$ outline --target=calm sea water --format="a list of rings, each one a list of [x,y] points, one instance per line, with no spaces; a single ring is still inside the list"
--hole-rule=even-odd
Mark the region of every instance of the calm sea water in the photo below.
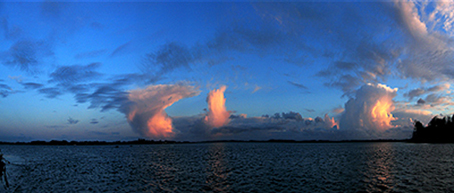
[[[11,185],[6,191],[13,192],[182,192],[454,192],[454,144],[369,143],[309,143],[305,144],[289,143],[208,143],[203,144],[152,145],[114,146],[31,146],[1,145],[0,149],[12,163],[8,165],[9,180]]]

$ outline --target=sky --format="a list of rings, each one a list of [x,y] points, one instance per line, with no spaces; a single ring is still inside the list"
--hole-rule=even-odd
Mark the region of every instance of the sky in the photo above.
[[[410,139],[415,119],[427,124],[434,115],[452,115],[453,96],[451,85],[454,74],[454,4],[450,1],[333,1],[311,2],[305,1],[283,2],[240,1],[204,2],[108,2],[31,1],[17,2],[7,1],[0,4],[0,141],[67,140],[101,140],[112,141],[142,138],[154,140],[198,141],[213,140],[257,140],[280,139],[305,140],[394,139]]]

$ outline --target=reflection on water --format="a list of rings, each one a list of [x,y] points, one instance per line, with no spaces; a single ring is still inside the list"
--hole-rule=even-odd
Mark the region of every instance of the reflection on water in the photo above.
[[[206,170],[206,183],[208,187],[207,190],[211,190],[219,192],[224,192],[228,191],[230,186],[227,182],[228,173],[227,170],[224,149],[225,143],[214,143],[209,145],[208,156],[208,167]]]
[[[6,159],[12,158],[13,164],[8,165],[10,192],[65,192],[69,191],[80,192],[246,192],[454,192],[454,144],[367,143],[307,143],[303,144],[291,143],[208,143],[200,144],[156,145],[116,146],[28,146],[0,145]]]
[[[366,188],[367,192],[389,192],[392,188],[393,190],[394,180],[394,152],[393,144],[389,143],[374,143],[369,145],[370,150],[366,156],[368,160],[366,164],[368,168],[363,174],[364,179],[363,180],[367,184]]]

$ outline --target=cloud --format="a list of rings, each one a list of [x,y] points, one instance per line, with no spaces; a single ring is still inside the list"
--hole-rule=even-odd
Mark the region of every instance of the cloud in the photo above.
[[[415,4],[409,1],[395,1],[394,6],[396,7],[397,21],[401,24],[408,34],[410,34],[413,38],[417,40],[426,38],[428,34],[428,31],[426,26],[424,22],[422,22],[420,17],[418,14],[418,10],[415,5]]]
[[[437,4],[436,5],[435,8],[432,13],[430,13],[429,17],[429,21],[432,23],[433,27],[441,27],[444,31],[446,33],[453,37],[454,33],[454,15],[452,14],[452,10],[454,10],[454,4],[450,1],[437,1],[433,3]]]
[[[452,98],[447,96],[444,96],[436,94],[430,94],[425,98],[425,102],[426,104],[430,104],[431,106],[442,105],[454,105],[453,101],[452,103]]]
[[[427,115],[432,116],[433,113],[430,111],[423,110],[407,109],[398,109],[392,112],[395,114],[404,113],[408,114],[421,115]]]
[[[358,87],[368,82],[379,82],[385,80],[387,76],[391,75],[391,67],[402,51],[402,45],[398,40],[401,34],[393,25],[389,23],[389,12],[391,12],[388,3],[366,3],[342,4],[342,9],[339,9],[339,5],[331,4],[324,5],[322,10],[317,3],[304,3],[300,4],[290,3],[277,3],[271,4],[274,8],[267,7],[269,18],[280,18],[279,23],[287,28],[292,29],[292,32],[303,35],[309,39],[321,42],[321,46],[310,46],[313,51],[305,52],[310,54],[306,57],[318,62],[323,66],[329,65],[324,69],[320,71],[315,75],[324,78],[326,86],[338,88],[345,92],[348,95],[352,94]],[[311,26],[311,31],[306,30],[301,26]],[[380,12],[380,14],[364,14],[364,12],[375,13]],[[326,12],[332,13],[326,16]],[[357,28],[359,24],[362,28]],[[306,9],[314,9],[309,11]]]
[[[435,16],[441,13],[439,7],[435,9],[431,6],[416,6],[416,3],[411,1],[397,1],[394,3],[395,13],[395,18],[401,29],[407,36],[403,37],[406,39],[406,51],[402,56],[402,60],[398,61],[397,68],[404,78],[412,78],[423,82],[440,80],[447,81],[454,77],[454,70],[451,65],[454,60],[452,57],[454,50],[452,44],[451,45],[452,40],[448,33],[440,29],[440,28],[428,27],[431,23],[439,21],[449,21],[451,17],[439,18],[435,19]],[[431,17],[425,17],[427,13]]]
[[[57,96],[69,93],[73,95],[77,103],[90,103],[89,108],[100,108],[102,112],[112,109],[118,109],[127,99],[128,94],[125,90],[132,85],[139,85],[139,86],[151,84],[161,79],[161,77],[145,73],[136,73],[113,75],[108,77],[98,72],[101,63],[94,62],[86,65],[69,65],[57,67],[49,76],[48,87],[44,88],[44,85],[37,83],[20,83],[27,89],[38,89],[39,93],[43,94],[48,98],[56,98]]]
[[[246,114],[242,114],[238,115],[230,114],[231,112],[226,110],[225,103],[224,93],[226,89],[226,86],[221,86],[220,89],[215,89],[209,92],[207,98],[208,108],[208,112],[194,116],[184,117],[177,117],[172,119],[175,120],[175,128],[181,133],[174,137],[177,138],[181,138],[181,136],[185,136],[182,138],[192,138],[198,140],[208,140],[213,139],[212,129],[224,127],[229,123],[231,119],[240,119],[248,117]]]
[[[178,68],[183,67],[189,68],[191,64],[197,60],[195,51],[175,42],[171,42],[166,44],[162,46],[155,52],[147,54],[146,61],[145,59],[144,64],[145,68],[149,71],[158,71],[157,74],[161,74],[170,72]]]
[[[162,77],[160,76],[151,75],[146,73],[131,73],[129,74],[124,74],[118,75],[112,78],[111,83],[112,81],[111,85],[116,86],[124,86],[132,84],[137,84],[141,85],[145,84],[146,85],[157,82],[158,81],[162,79]]]
[[[419,88],[411,90],[410,91],[404,94],[404,96],[409,98],[411,100],[415,97],[421,96],[422,95],[426,93],[426,90]]]
[[[0,89],[12,90],[11,87],[7,86],[9,85],[4,84],[0,84]]]
[[[423,105],[427,102],[426,101],[420,98],[419,100],[418,98],[417,105]]]
[[[264,115],[261,117],[248,117],[244,114],[237,115],[233,114],[228,117],[228,122],[218,127],[211,128],[212,126],[207,123],[206,118],[210,115],[202,115],[186,117],[179,117],[171,118],[174,124],[172,137],[177,140],[209,140],[232,139],[259,140],[276,139],[293,139],[297,140],[312,139],[327,139],[332,140],[349,139],[394,138],[398,139],[407,138],[411,135],[411,125],[408,124],[411,119],[405,116],[411,116],[410,111],[406,112],[398,111],[399,118],[395,118],[391,113],[394,109],[394,105],[392,100],[396,95],[397,89],[392,89],[384,85],[378,84],[366,84],[356,92],[356,98],[350,100],[346,103],[346,107],[341,116],[343,123],[339,128],[339,122],[325,114],[325,117],[305,118],[298,112],[277,113],[273,115]],[[219,94],[219,103],[222,108],[222,112],[228,112],[225,108],[225,98],[220,96],[225,90],[221,86],[221,89],[211,91],[208,98],[215,93]],[[355,118],[352,123],[346,118]],[[356,125],[360,126],[358,128],[350,127]]]
[[[305,86],[299,83],[294,82],[290,81],[287,81],[288,83],[300,89],[306,90],[309,89]]]
[[[445,83],[443,84],[434,86],[427,89],[427,91],[432,92],[436,92],[448,90],[450,88],[450,84],[449,83]]]
[[[10,86],[6,84],[0,83],[0,97],[5,98],[12,94],[19,93],[23,92],[24,91],[13,90]],[[0,82],[2,82],[1,80]]]
[[[119,87],[108,84],[104,84],[97,87],[96,86],[94,91],[90,94],[86,93],[79,93],[75,94],[76,102],[81,103],[90,102],[90,106],[87,108],[97,108],[101,107],[101,111],[105,111],[118,108],[124,103],[129,100],[127,99],[128,93],[117,88]]]
[[[308,112],[312,112],[311,113],[316,111],[313,109],[306,109],[308,108],[304,109],[305,110]]]
[[[100,123],[96,120],[98,119],[91,119],[90,124],[97,124]]]
[[[231,114],[229,117],[229,119],[245,118],[247,118],[247,115],[245,114],[238,114],[240,115]]]
[[[75,93],[75,94],[87,92],[91,90],[92,88],[96,88],[93,85],[89,84],[77,84],[73,85],[69,84],[70,85],[65,85],[59,84],[58,86],[62,87],[62,89],[71,93]]]
[[[172,137],[175,135],[175,131],[172,125],[172,119],[165,113],[165,109],[181,99],[195,96],[199,94],[200,92],[192,86],[189,86],[182,83],[169,85],[157,85],[149,86],[144,89],[130,90],[128,96],[128,101],[123,104],[119,110],[126,115],[126,117],[134,132],[146,137],[158,139]]]
[[[345,105],[345,111],[342,113],[340,121],[340,129],[345,130],[351,130],[356,132],[360,135],[367,136],[373,138],[379,137],[381,133],[395,126],[390,123],[395,119],[391,113],[394,109],[394,103],[392,99],[396,96],[397,88],[393,89],[385,85],[368,83],[357,90],[354,98],[349,99]]]
[[[227,124],[228,124],[229,120],[230,113],[226,109],[225,104],[226,100],[224,97],[224,93],[227,87],[225,86],[221,86],[220,89],[215,90],[217,89],[211,91],[208,95],[207,99],[208,107],[208,112],[206,117],[205,118],[205,122],[210,126],[216,128],[221,127]]]
[[[23,77],[21,76],[8,76],[9,79],[14,80],[18,83],[21,83],[23,81]]]
[[[336,107],[338,108],[335,108],[331,111],[334,113],[339,114],[345,111],[345,109],[341,107]]]
[[[175,117],[171,119],[174,121],[175,129],[179,131],[175,136],[175,140],[197,140],[195,141],[206,140],[237,139],[250,140],[287,139],[295,139],[299,140],[306,139],[329,139],[336,140],[336,133],[339,132],[338,127],[338,123],[327,115],[323,118],[319,117],[314,118],[302,118],[300,114],[296,112],[290,112],[286,113],[277,113],[273,116],[265,115],[261,117],[248,117],[244,114],[237,115],[233,114],[229,117],[229,123],[221,127],[215,128],[210,128],[205,123],[203,115],[184,117]]]
[[[300,113],[290,111],[290,112],[277,113],[272,116],[264,115],[261,117],[252,117],[248,118],[246,114],[229,114],[225,107],[225,99],[223,95],[225,91],[226,87],[222,86],[220,89],[211,91],[208,96],[207,102],[209,103],[208,113],[195,116],[183,117],[176,117],[172,118],[174,125],[174,133],[173,138],[177,140],[208,140],[231,139],[271,139],[277,137],[281,139],[309,139],[313,137],[320,139],[334,139],[334,133],[338,131],[338,122],[331,118],[327,114],[323,117],[309,118],[303,118]]]
[[[219,138],[226,138],[230,137],[256,139],[264,139],[262,140],[283,137],[279,139],[310,139],[312,136],[318,139],[325,138],[335,139],[330,135],[338,131],[338,125],[334,118],[330,118],[327,114],[324,118],[318,117],[314,118],[303,118],[298,112],[288,112],[281,115],[277,113],[273,116],[266,115],[261,117],[241,118],[241,117],[233,119],[225,127],[216,128],[211,131],[211,134]]]
[[[338,124],[339,126],[338,122],[335,121],[333,117],[331,118],[327,115],[329,114],[325,114],[323,124],[324,122],[325,128],[336,128],[338,129],[339,127]]]
[[[294,58],[295,49],[301,49],[303,43],[300,39],[298,35],[284,32],[271,23],[263,21],[257,21],[255,26],[250,26],[247,22],[241,23],[245,19],[241,20],[235,20],[232,25],[216,29],[214,37],[198,43],[194,45],[187,45],[177,42],[170,42],[163,45],[156,50],[146,55],[143,64],[144,68],[151,72],[158,74],[165,74],[177,69],[184,68],[193,69],[192,67],[196,65],[206,65],[211,66],[223,63],[229,60],[235,59],[231,53],[239,52],[243,54],[252,54],[261,56],[265,56],[271,53],[277,55],[280,60]]]
[[[416,97],[418,97],[422,95],[431,93],[444,91],[448,91],[450,87],[450,85],[449,83],[445,83],[443,84],[434,86],[427,88],[418,88],[408,91],[410,92],[404,93],[404,97],[410,98],[408,99],[411,100]]]
[[[354,70],[356,68],[360,66],[357,63],[353,62],[336,61],[335,61],[333,64],[334,67],[341,70]]]
[[[105,80],[105,83],[80,84],[74,85],[70,85],[66,86],[59,84],[60,86],[64,86],[64,90],[74,93],[75,95],[76,102],[81,103],[89,102],[90,104],[89,108],[101,108],[101,111],[106,111],[112,109],[118,109],[124,103],[128,100],[128,92],[124,91],[127,87],[133,84],[139,85],[146,84],[150,84],[156,82],[161,78],[151,76],[147,74],[139,74],[133,73],[129,74],[117,75],[109,79]]]
[[[69,117],[68,121],[67,119],[69,125],[70,123],[71,125],[76,124],[80,121],[78,120],[76,120],[70,117]]]
[[[255,89],[251,92],[254,93],[260,90],[261,89],[263,89],[259,86],[257,85],[253,88]]]
[[[447,3],[433,2],[436,6],[434,11],[433,6],[416,6],[417,2],[407,1],[396,1],[394,2],[386,2],[343,4],[340,10],[338,4],[325,4],[322,9],[315,3],[257,3],[253,4],[260,16],[266,21],[280,27],[280,33],[295,34],[300,37],[291,38],[297,40],[302,40],[301,36],[320,42],[322,46],[313,45],[308,46],[300,41],[284,44],[299,47],[304,51],[306,60],[317,61],[324,66],[328,65],[325,69],[318,72],[317,76],[324,78],[326,86],[342,89],[346,95],[351,97],[360,86],[367,83],[385,82],[390,77],[411,78],[422,81],[448,80],[453,78],[454,70],[451,65],[454,61],[452,57],[454,50],[451,43],[453,38],[447,36],[446,26],[453,26],[451,21],[453,17],[448,14],[451,7]],[[427,28],[429,22],[441,23],[444,31],[436,27]],[[277,39],[276,42],[282,43],[284,39]],[[275,33],[272,29],[266,33]],[[307,31],[302,26],[312,29]],[[332,14],[326,15],[326,11]],[[426,12],[430,16],[425,17]]]
[[[42,94],[43,94],[48,98],[56,98],[56,97],[61,95],[63,94],[59,88],[56,88],[53,87],[49,88],[42,88],[37,91]]]
[[[364,81],[359,78],[348,74],[347,75],[343,75],[337,78],[334,78],[329,84],[328,82],[324,83],[325,86],[332,87],[340,88],[343,91],[348,95],[350,95],[353,91],[356,88]],[[326,75],[318,73],[319,76],[329,76],[327,75]]]
[[[279,60],[302,65],[311,65],[315,61],[325,69],[319,72],[318,76],[322,77],[326,86],[341,89],[348,97],[352,97],[360,87],[366,83],[386,82],[386,78],[393,76],[416,79],[423,81],[450,80],[454,75],[452,67],[452,39],[439,31],[439,27],[431,27],[429,23],[434,22],[446,31],[452,26],[447,5],[437,2],[433,13],[434,19],[424,16],[424,12],[415,2],[397,1],[395,3],[383,2],[349,4],[341,7],[337,4],[303,3],[288,2],[282,3],[251,3],[257,12],[257,25],[246,25],[251,21],[240,22],[217,29],[214,37],[193,45],[186,45],[176,42],[167,43],[145,56],[145,70],[143,74],[127,74],[109,77],[103,76],[98,72],[100,64],[59,66],[50,76],[49,85],[27,82],[22,84],[25,89],[36,89],[47,97],[52,98],[69,93],[73,94],[78,103],[90,103],[89,108],[99,108],[103,111],[111,109],[118,109],[131,102],[129,98],[130,93],[125,91],[133,86],[143,86],[166,78],[164,75],[178,69],[191,70],[195,64],[215,65],[230,60],[250,54],[266,57],[271,53]],[[41,60],[52,52],[40,51],[41,46],[49,51],[49,46],[39,41],[21,39],[13,44],[1,57],[4,64],[28,71],[40,69]],[[408,99],[420,98],[417,103],[421,105],[439,105],[450,104],[451,97],[438,93],[450,89],[443,85],[422,87],[404,94]],[[280,125],[294,125],[299,128],[298,124],[305,119],[298,113],[291,112],[264,119],[273,123],[266,126],[248,126],[255,132],[273,131],[286,133],[288,127]],[[62,4],[45,4],[42,11],[44,17],[65,20],[65,10],[62,10]],[[222,127],[224,131],[218,133],[227,133],[236,128],[233,119],[241,119],[231,115]],[[119,46],[111,54],[112,58],[126,52],[134,45],[128,42]],[[96,50],[77,54],[75,58],[87,58],[100,56],[106,50]],[[11,92],[11,88],[0,87],[0,96],[6,97]],[[291,85],[304,90],[306,86],[297,82],[287,81]],[[346,113],[342,107],[333,111],[337,113]],[[13,29],[11,25],[5,22],[8,30]],[[278,125],[274,125],[275,120],[283,120]],[[311,42],[319,42],[321,44],[305,45]],[[239,131],[235,133],[246,133],[248,129]],[[204,123],[199,121],[194,127]],[[252,93],[261,88],[257,86]],[[224,111],[227,112],[224,99]],[[251,122],[259,120],[251,118]],[[446,17],[446,20],[436,18]]]
[[[5,98],[12,93],[12,88],[5,84],[1,84],[0,82],[0,96],[3,98]]]
[[[292,119],[298,121],[304,120],[303,119],[300,113],[298,113],[290,111],[291,112],[285,113],[283,111],[282,116],[282,118],[285,119]]]
[[[49,45],[43,41],[21,40],[13,44],[9,49],[9,50],[2,54],[1,60],[3,60],[3,64],[10,66],[15,67],[23,71],[28,72],[34,73],[39,71],[38,67],[42,62],[43,58],[49,56],[53,55],[53,53],[50,49],[50,45]]]
[[[75,83],[86,81],[90,80],[90,81],[100,77],[101,75],[100,73],[96,72],[96,69],[100,67],[101,63],[92,63],[84,66],[80,65],[62,66],[58,68],[53,72],[50,74],[50,78],[49,82],[52,83],[58,83],[64,85],[71,85]]]
[[[415,109],[410,109],[406,106],[404,110],[400,108],[393,111],[393,115],[394,115],[396,119],[391,122],[397,127],[408,127],[413,128],[414,122],[416,120],[426,123],[431,119],[432,119],[434,115],[431,111]]]
[[[251,3],[260,19],[256,21],[254,26],[238,22],[223,28],[218,28],[213,38],[189,46],[176,42],[166,43],[156,50],[146,55],[143,67],[155,75],[162,75],[181,68],[195,69],[194,65],[207,64],[211,66],[224,62],[226,57],[231,59],[232,53],[239,52],[246,55],[251,54],[265,57],[272,54],[274,59],[299,65],[309,65],[316,61],[320,61],[320,65],[328,67],[316,74],[323,78],[326,86],[338,88],[350,95],[363,84],[370,82],[384,82],[388,76],[393,76],[392,70],[405,49],[405,44],[402,40],[403,34],[397,23],[392,21],[396,18],[394,5],[388,2],[343,4],[340,10],[338,4],[324,4],[323,9],[317,3],[270,2],[266,3]],[[287,82],[301,89],[306,89],[306,86],[295,82],[289,81]],[[321,44],[308,45],[308,43],[315,41]],[[373,14],[363,14],[369,11]]]
[[[131,41],[128,42],[123,44],[116,48],[110,55],[110,57],[114,57],[124,53],[128,48],[129,50],[130,44],[131,46]]]
[[[43,87],[44,85],[39,83],[27,82],[25,83],[21,83],[24,88],[27,89],[38,89]]]
[[[101,111],[108,110],[114,108],[118,108],[126,98],[124,88],[129,85],[134,83],[138,83],[145,80],[143,75],[118,75],[111,79],[106,79],[102,80],[102,83],[93,82],[101,79],[104,75],[96,71],[102,65],[99,63],[92,63],[87,65],[77,65],[61,66],[56,69],[50,74],[48,83],[55,84],[54,87],[38,89],[39,93],[45,94],[49,98],[54,98],[57,96],[67,93],[74,94],[74,97],[78,103],[90,102],[89,108],[96,108],[101,107]]]

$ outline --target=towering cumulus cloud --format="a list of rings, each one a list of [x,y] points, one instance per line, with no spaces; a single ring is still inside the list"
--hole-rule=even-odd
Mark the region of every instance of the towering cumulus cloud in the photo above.
[[[363,131],[364,133],[372,136],[384,131],[392,127],[391,121],[395,119],[391,113],[395,109],[392,99],[396,96],[397,88],[392,89],[386,85],[378,84],[370,84],[370,83],[363,86],[356,91],[356,97],[349,100],[345,105],[345,110],[340,119],[340,128],[343,130],[350,130]]]
[[[212,90],[208,95],[207,100],[208,106],[208,110],[209,110],[207,115],[205,118],[205,123],[211,127],[217,128],[225,125],[229,122],[229,118],[230,114],[226,109],[225,104],[226,99],[224,97],[224,93],[226,89],[226,86],[221,86],[221,88],[216,90]]]
[[[166,114],[164,110],[180,99],[194,96],[199,94],[199,91],[192,86],[181,84],[176,84],[172,85],[157,85],[149,86],[144,89],[139,89],[130,91],[128,97],[128,103],[125,103],[119,110],[126,115],[127,119],[133,130],[143,136],[151,138],[165,138],[172,137],[175,132],[173,129],[171,118]]]

